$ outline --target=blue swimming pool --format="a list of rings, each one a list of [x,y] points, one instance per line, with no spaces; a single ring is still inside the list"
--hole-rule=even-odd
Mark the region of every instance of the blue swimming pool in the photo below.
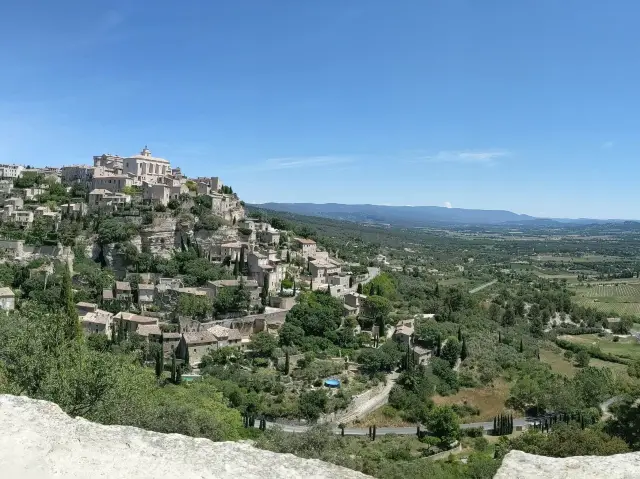
[[[340,380],[336,379],[328,379],[323,383],[328,387],[336,388],[340,387]]]

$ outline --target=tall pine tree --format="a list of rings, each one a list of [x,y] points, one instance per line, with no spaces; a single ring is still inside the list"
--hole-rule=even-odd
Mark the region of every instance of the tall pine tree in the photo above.
[[[525,352],[524,351],[523,339],[521,338],[519,349],[519,352],[521,353]]]
[[[80,324],[74,301],[71,278],[71,274],[68,264],[65,268],[62,281],[62,290],[64,314],[65,316],[64,333],[67,340],[79,339],[81,336]]]
[[[462,339],[462,343],[460,355],[460,358],[463,362],[468,356],[468,352],[466,343],[466,339],[464,336]]]

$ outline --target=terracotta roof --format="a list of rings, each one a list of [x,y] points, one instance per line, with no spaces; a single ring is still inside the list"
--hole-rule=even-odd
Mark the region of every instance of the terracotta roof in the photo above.
[[[127,312],[119,312],[114,318],[120,319],[131,322],[134,322],[140,324],[157,324],[157,318],[139,315]]]
[[[316,243],[315,241],[310,239],[304,238],[295,238],[295,240],[301,244],[307,244],[311,245],[311,244],[315,245]]]
[[[230,329],[219,325],[215,325],[210,328],[206,330],[219,340],[228,338],[229,336]]]
[[[121,281],[116,281],[115,285],[117,290],[123,290],[121,291],[127,290],[131,290],[131,286],[129,282]]]
[[[0,297],[14,297],[15,295],[11,289],[7,287],[3,287],[1,288],[0,289]]]
[[[218,341],[216,337],[211,333],[207,331],[201,331],[199,332],[190,332],[184,333],[184,338],[188,345],[206,344],[217,343]]]
[[[230,329],[229,333],[228,340],[241,340],[242,338],[242,336],[238,330],[234,329]]]
[[[177,332],[167,332],[163,333],[163,338],[166,340],[178,340],[181,338],[181,334]]]
[[[157,324],[142,324],[137,327],[136,333],[142,336],[148,337],[151,334],[160,336],[159,335],[161,334],[161,330]]]
[[[102,324],[107,325],[110,321],[113,316],[112,314],[106,311],[102,310],[96,310],[96,311],[88,313],[80,319],[82,320],[80,321],[95,324]]]

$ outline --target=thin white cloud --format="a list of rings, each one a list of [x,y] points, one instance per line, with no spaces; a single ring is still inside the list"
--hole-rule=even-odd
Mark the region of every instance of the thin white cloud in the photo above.
[[[452,208],[452,206],[451,202],[447,201],[445,202],[444,203],[444,207],[447,208]]]
[[[601,145],[602,149],[610,149],[614,147],[615,145],[616,144],[612,141],[606,141]]]
[[[301,168],[309,168],[323,166],[328,166],[349,163],[355,161],[355,157],[343,156],[314,156],[310,157],[295,157],[275,158],[267,159],[262,167],[267,170],[275,170]]]
[[[503,150],[473,150],[451,151],[447,150],[445,151],[441,151],[431,156],[424,157],[424,161],[431,162],[462,163],[470,164],[493,165],[501,158],[508,157],[510,152]]]

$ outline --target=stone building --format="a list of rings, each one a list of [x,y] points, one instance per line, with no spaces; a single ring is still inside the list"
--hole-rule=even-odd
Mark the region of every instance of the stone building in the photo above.
[[[154,204],[161,204],[166,207],[171,198],[171,187],[161,183],[152,183],[145,180],[142,184],[142,189],[143,201]]]
[[[125,188],[134,184],[134,181],[127,175],[95,175],[92,180],[91,187],[93,190],[98,189],[103,189],[112,192],[122,192]]]
[[[7,287],[2,287],[0,290],[0,309],[5,311],[9,311],[14,310],[15,306],[15,295],[11,289]]]
[[[93,180],[94,172],[95,168],[87,165],[73,165],[71,166],[63,166],[61,170],[61,178],[63,183],[68,184],[79,182],[80,183],[89,183]]]
[[[171,167],[169,161],[165,159],[152,156],[150,151],[146,146],[138,155],[134,155],[123,159],[123,174],[131,176],[139,185],[143,182],[158,183],[161,178],[171,174]]]
[[[295,238],[295,241],[301,251],[304,258],[311,256],[312,258],[316,253],[317,249],[317,245],[315,241],[310,239],[302,238]]]
[[[126,331],[132,333],[137,333],[138,327],[142,325],[157,325],[158,321],[157,318],[150,317],[144,316],[139,315],[128,312],[121,312],[112,317],[116,328],[119,328],[121,323]]]
[[[213,214],[222,218],[230,222],[237,222],[244,218],[245,215],[244,208],[236,194],[223,194],[215,192],[212,192],[208,195],[211,199],[212,206],[211,210]]]
[[[123,193],[116,192],[112,192],[106,189],[94,189],[89,193],[88,208],[91,210],[102,208],[113,209],[119,209],[127,204],[131,203],[131,196]]]
[[[21,176],[23,171],[24,171],[24,167],[20,165],[11,164],[4,164],[0,166],[0,178],[15,179]]]

